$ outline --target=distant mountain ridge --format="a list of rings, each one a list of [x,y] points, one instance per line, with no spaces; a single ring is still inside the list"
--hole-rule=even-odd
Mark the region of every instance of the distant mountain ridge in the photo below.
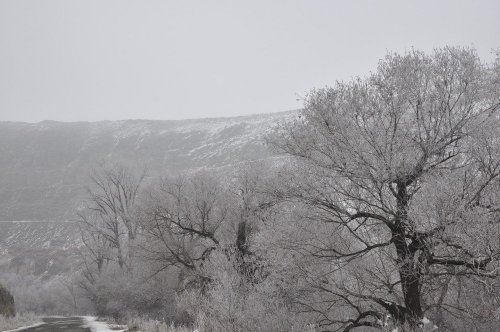
[[[252,160],[269,158],[271,155],[262,138],[280,122],[289,121],[296,117],[297,111],[226,118],[217,118],[186,120],[134,120],[66,123],[53,121],[45,121],[37,123],[0,122],[0,220],[70,220],[74,218],[74,213],[84,194],[83,187],[87,181],[90,170],[102,161],[122,161],[147,166],[151,175],[168,175],[204,168],[217,168]]]

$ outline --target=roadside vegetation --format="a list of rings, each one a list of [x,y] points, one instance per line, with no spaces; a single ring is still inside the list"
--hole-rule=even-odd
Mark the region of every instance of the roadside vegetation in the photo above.
[[[0,314],[0,331],[4,331],[16,329],[20,327],[27,326],[31,326],[42,322],[41,317],[33,313],[19,313],[14,317],[6,317]]]

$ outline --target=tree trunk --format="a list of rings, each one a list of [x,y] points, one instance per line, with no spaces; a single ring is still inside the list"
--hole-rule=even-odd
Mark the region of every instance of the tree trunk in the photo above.
[[[125,265],[125,259],[124,259],[122,250],[121,245],[119,242],[117,248],[118,253],[117,254],[118,262],[120,269],[123,269]]]
[[[405,320],[413,326],[423,317],[421,302],[420,283],[420,273],[413,265],[414,252],[410,255],[405,257],[401,264],[399,271],[406,310],[405,315]]]
[[[130,233],[129,232],[128,239],[128,272],[131,276],[133,273],[133,269],[135,254],[135,235]]]
[[[406,310],[400,318],[395,317],[402,323],[406,322],[415,327],[419,321],[423,318],[420,287],[421,283],[421,275],[418,267],[415,266],[415,260],[416,250],[414,246],[411,246],[411,239],[407,238],[408,233],[413,230],[409,224],[407,215],[410,198],[407,191],[407,185],[409,185],[407,181],[397,181],[397,217],[395,221],[395,225],[392,231],[392,236],[396,249],[397,257],[397,261],[399,265],[398,271],[400,275],[402,291]]]
[[[240,255],[243,256],[247,254],[248,247],[247,238],[247,225],[246,221],[241,221],[238,225],[237,235],[236,244],[237,249]]]

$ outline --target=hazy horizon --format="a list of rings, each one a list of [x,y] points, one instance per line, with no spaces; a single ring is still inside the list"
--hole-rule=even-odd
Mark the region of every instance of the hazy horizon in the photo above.
[[[500,46],[497,36],[500,26],[496,13],[500,12],[500,1],[482,1],[480,6],[474,1],[424,1],[416,2],[384,1],[329,2],[321,1],[254,1],[250,2],[206,1],[181,2],[167,1],[30,1],[0,1],[0,121],[37,122],[47,120],[67,122],[134,119],[169,120],[229,117],[278,112],[300,109],[307,91],[374,71],[379,60],[388,52],[402,52],[414,48],[426,51],[447,45],[473,46],[484,60],[492,59],[491,50]]]
[[[169,119],[136,118],[125,118],[94,120],[57,120],[47,119],[35,121],[9,120],[1,120],[0,118],[0,123],[23,123],[34,124],[46,122],[69,123],[86,123],[109,122],[114,122],[137,121],[158,121],[173,122],[194,121],[209,120],[228,119],[243,118],[252,117],[277,115],[285,113],[298,112],[303,108],[294,109],[281,111],[262,113],[240,114],[229,115],[213,116],[208,115],[206,116],[185,118]]]

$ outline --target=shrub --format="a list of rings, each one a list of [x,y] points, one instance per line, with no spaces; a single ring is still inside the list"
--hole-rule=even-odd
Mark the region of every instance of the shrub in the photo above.
[[[14,299],[10,292],[0,284],[0,315],[7,317],[7,318],[15,316],[15,308]]]

